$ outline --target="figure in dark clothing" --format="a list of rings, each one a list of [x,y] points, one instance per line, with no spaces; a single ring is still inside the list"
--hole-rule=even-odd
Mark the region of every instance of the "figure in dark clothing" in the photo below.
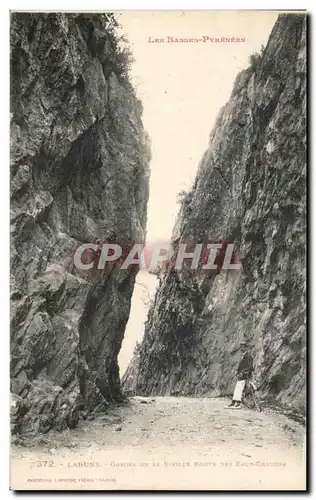
[[[238,380],[244,380],[250,378],[251,375],[253,371],[253,359],[248,349],[247,348],[246,344],[244,344],[244,352],[243,352],[241,360],[238,366],[237,374],[238,376]]]
[[[253,371],[253,359],[249,348],[246,342],[242,342],[241,345],[242,352],[242,356],[237,370],[237,381],[234,392],[233,398],[231,402],[227,407],[234,408],[241,408],[241,404],[242,396],[246,381],[250,379]]]

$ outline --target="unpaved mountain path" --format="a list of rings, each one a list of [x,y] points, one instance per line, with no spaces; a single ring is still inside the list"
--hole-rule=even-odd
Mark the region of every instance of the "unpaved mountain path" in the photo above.
[[[246,409],[236,410],[226,408],[228,400],[221,398],[154,397],[147,398],[133,397],[127,405],[118,407],[92,421],[82,421],[76,429],[50,433],[35,440],[26,440],[23,446],[13,445],[11,453],[11,488],[46,489],[243,489],[305,489],[304,441],[305,431],[304,427],[282,415],[272,412],[258,412]]]

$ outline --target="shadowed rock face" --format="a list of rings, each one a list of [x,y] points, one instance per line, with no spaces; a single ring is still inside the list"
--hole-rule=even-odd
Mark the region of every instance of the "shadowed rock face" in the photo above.
[[[306,175],[305,121],[306,75],[305,15],[283,15],[278,18],[262,56],[252,60],[252,65],[237,76],[230,99],[220,112],[207,149],[201,161],[194,186],[183,202],[173,236],[175,243],[191,240],[202,242],[206,235],[211,242],[220,239],[234,241],[238,248],[238,257],[243,266],[241,271],[221,271],[208,278],[201,272],[180,272],[170,268],[165,271],[147,322],[144,338],[123,379],[123,390],[141,395],[223,395],[232,393],[242,340],[249,340],[254,349],[255,372],[262,399],[304,412],[305,402],[305,260],[306,237],[305,233]]]
[[[104,408],[109,402],[118,400],[121,396],[117,358],[128,317],[136,269],[120,270],[114,267],[91,277],[76,269],[72,262],[73,250],[81,244],[104,238],[113,230],[121,241],[143,241],[145,236],[149,151],[148,140],[141,123],[141,107],[124,73],[124,68],[106,15],[48,14],[14,13],[11,18],[11,311],[12,318],[11,346],[12,432],[44,432],[52,428],[75,427],[81,410],[85,414]]]

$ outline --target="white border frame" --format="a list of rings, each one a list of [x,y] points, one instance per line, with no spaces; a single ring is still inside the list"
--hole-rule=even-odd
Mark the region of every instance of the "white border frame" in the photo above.
[[[0,27],[1,79],[1,153],[2,159],[1,166],[0,199],[1,227],[0,231],[2,244],[1,253],[2,270],[1,289],[1,345],[0,350],[2,358],[0,363],[1,397],[0,430],[1,434],[0,461],[0,489],[2,498],[13,495],[9,490],[9,380],[9,234],[8,228],[9,220],[9,170],[8,166],[9,156],[9,10],[42,11],[78,11],[149,10],[299,10],[306,9],[311,18],[315,10],[315,2],[311,0],[305,0],[303,5],[297,0],[278,1],[268,0],[256,2],[245,0],[238,2],[223,0],[219,2],[208,2],[204,0],[184,0],[180,1],[172,0],[133,1],[125,0],[112,1],[82,0],[70,0],[38,1],[26,2],[22,0],[17,0],[10,2],[3,0],[0,9]],[[315,143],[310,133],[309,181],[310,191],[309,220],[310,224],[310,264],[312,254],[316,241],[316,197],[312,197],[315,178],[312,161],[314,154]],[[309,107],[309,126],[315,119],[315,107],[312,100],[315,83],[314,73],[315,69],[315,54],[312,37],[313,19],[310,19],[309,29],[310,53],[310,68],[309,82],[311,86],[309,93],[310,98]],[[315,330],[313,310],[315,305],[311,295],[309,306],[310,313],[309,352],[310,357],[309,376],[310,385],[316,380],[314,367],[316,343],[312,341],[312,335]],[[311,408],[315,390],[313,386],[309,395],[310,419],[309,426],[312,427]],[[316,268],[311,266],[311,274],[310,291],[315,283]],[[308,479],[311,485],[315,470],[315,459]],[[313,449],[315,432],[309,436],[309,446]],[[107,498],[113,497],[112,493],[106,492]],[[61,493],[58,498],[66,498],[66,494]],[[269,498],[277,498],[278,494],[271,494]],[[45,497],[43,493],[37,494],[37,498]],[[92,493],[88,493],[84,496],[91,497]],[[211,496],[219,496],[214,492]],[[232,496],[228,493],[223,496]]]

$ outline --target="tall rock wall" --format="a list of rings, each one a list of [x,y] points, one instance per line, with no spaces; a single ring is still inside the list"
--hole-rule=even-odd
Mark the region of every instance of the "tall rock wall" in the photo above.
[[[141,120],[141,107],[126,76],[126,62],[116,41],[111,16],[100,14],[42,14],[14,13],[11,17],[11,323],[11,358],[12,432],[44,432],[52,428],[59,429],[76,426],[80,412],[84,415],[105,408],[109,402],[118,400],[121,396],[117,358],[128,317],[136,269],[120,270],[114,267],[91,277],[75,268],[72,261],[73,249],[84,243],[106,238],[113,230],[119,240],[143,242],[145,235],[148,182],[149,145]]]
[[[251,66],[237,76],[229,102],[221,109],[207,149],[200,163],[194,186],[183,201],[173,237],[173,243],[225,240],[234,242],[242,270],[221,271],[208,276],[203,272],[177,271],[170,265],[164,273],[148,318],[144,339],[125,375],[123,382],[125,391],[143,395],[173,395],[218,396],[232,393],[238,363],[240,359],[240,341],[249,340],[255,352],[255,373],[261,396],[266,401],[305,411],[305,342],[306,176],[306,116],[306,80],[305,15],[280,15],[262,55],[251,57]]]

